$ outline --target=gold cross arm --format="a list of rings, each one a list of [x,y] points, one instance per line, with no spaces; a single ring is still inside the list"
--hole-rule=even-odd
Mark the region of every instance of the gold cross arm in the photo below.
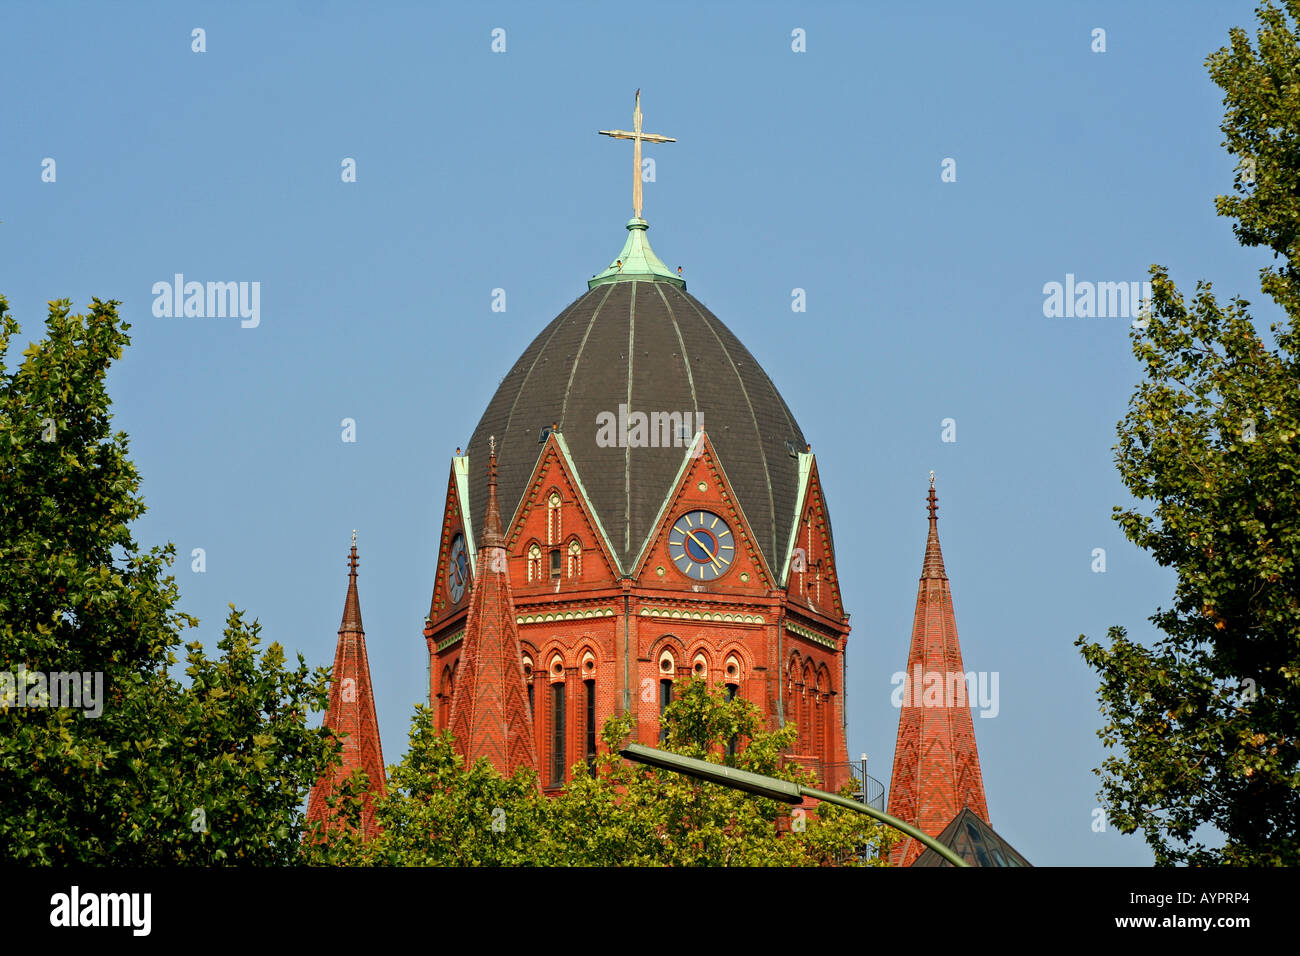
[[[623,130],[598,130],[599,134],[622,139],[634,139],[638,138],[645,142],[658,143],[677,142],[675,138],[655,134],[631,132]]]
[[[632,140],[634,147],[633,161],[634,167],[634,175],[633,198],[634,216],[638,219],[642,218],[642,164],[641,153],[642,143],[663,143],[676,142],[676,138],[642,132],[642,113],[640,107],[640,89],[636,91],[634,114],[634,125],[632,131],[620,130],[598,130],[599,134],[615,138]]]

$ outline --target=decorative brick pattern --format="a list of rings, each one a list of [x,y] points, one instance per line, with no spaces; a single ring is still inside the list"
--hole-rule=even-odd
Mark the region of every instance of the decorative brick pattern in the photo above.
[[[475,576],[448,720],[458,751],[465,756],[467,765],[483,756],[503,775],[511,775],[521,767],[539,771],[521,658],[521,651],[510,584],[509,566],[501,526],[497,496],[496,455],[489,456],[488,501]]]
[[[376,835],[371,794],[385,795],[386,779],[357,588],[358,557],[354,539],[349,558],[349,581],[338,638],[327,707],[322,725],[342,736],[342,765],[320,779],[309,794],[307,820],[325,822],[328,828],[339,824],[325,802],[338,784],[358,768],[367,774],[370,789],[364,797],[361,830],[368,839]]]
[[[927,706],[911,692],[903,697],[887,812],[936,837],[965,806],[989,823],[970,706]],[[949,586],[937,533],[937,502],[932,481],[929,497],[929,529],[915,612],[907,675],[964,674],[963,664]],[[926,848],[917,841],[907,837],[894,848],[892,859],[895,865],[909,866]]]

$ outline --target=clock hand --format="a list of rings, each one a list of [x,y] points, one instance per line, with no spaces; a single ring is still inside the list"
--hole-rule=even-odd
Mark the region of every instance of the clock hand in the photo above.
[[[693,531],[686,529],[686,533],[704,552],[709,558],[712,564],[721,571],[721,566],[714,555],[703,541],[696,537]]]

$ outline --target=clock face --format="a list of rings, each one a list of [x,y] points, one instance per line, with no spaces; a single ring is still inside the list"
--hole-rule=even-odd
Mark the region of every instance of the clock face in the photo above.
[[[458,533],[453,540],[451,548],[447,584],[448,593],[452,603],[458,603],[463,597],[469,576],[468,562],[464,536]]]
[[[686,513],[677,519],[670,532],[668,546],[670,558],[679,571],[692,580],[709,581],[718,578],[729,569],[734,558],[735,546],[732,531],[721,517],[705,510],[695,510]]]

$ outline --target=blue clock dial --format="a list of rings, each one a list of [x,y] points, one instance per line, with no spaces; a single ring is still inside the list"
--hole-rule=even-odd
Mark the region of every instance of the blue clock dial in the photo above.
[[[447,585],[448,593],[452,603],[459,603],[463,596],[469,579],[469,573],[468,560],[464,536],[458,533],[452,542],[447,579]]]
[[[709,581],[718,578],[729,569],[734,559],[735,549],[734,535],[726,523],[720,516],[706,510],[693,510],[682,515],[674,523],[670,531],[668,546],[670,559],[679,572],[695,581]]]

